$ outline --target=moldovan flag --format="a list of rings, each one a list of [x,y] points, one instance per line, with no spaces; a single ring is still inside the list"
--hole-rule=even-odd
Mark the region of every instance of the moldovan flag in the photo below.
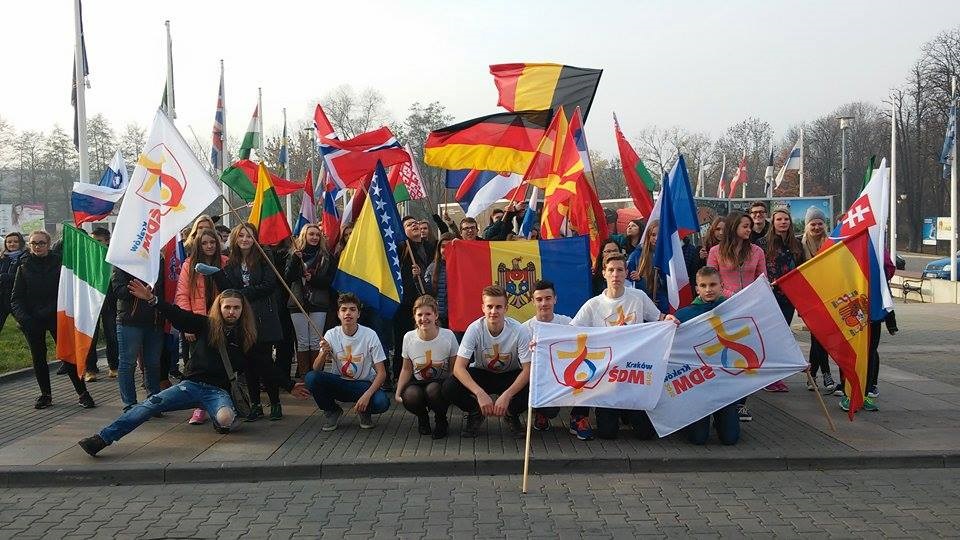
[[[138,159],[118,214],[116,225],[107,254],[107,261],[152,286],[158,275],[161,253],[165,244],[199,215],[220,195],[220,187],[211,179],[207,170],[184,140],[171,121],[162,111],[158,111],[145,147]]]
[[[523,174],[527,171],[551,118],[551,110],[538,110],[494,114],[466,121],[431,131],[424,145],[424,160],[427,165],[450,170],[470,169],[484,171],[510,172]]]
[[[761,277],[710,311],[689,320],[679,326],[673,341],[659,402],[648,415],[659,436],[664,437],[766,386],[805,369],[808,364],[778,306],[769,282]]]
[[[86,362],[103,303],[105,299],[113,267],[105,261],[107,248],[81,230],[64,223],[63,232],[63,250],[57,306],[57,329],[56,352],[57,358],[76,365],[77,373],[82,375],[86,369]]]
[[[870,241],[867,232],[863,230],[834,244],[794,270],[777,280],[780,289],[789,298],[812,333],[843,372],[846,394],[850,399],[849,417],[852,421],[855,412],[862,407],[865,389],[869,343],[870,271],[869,264]]]
[[[678,326],[670,320],[623,327],[586,328],[544,323],[534,323],[532,338],[536,344],[532,360],[530,384],[530,407],[589,406],[637,410],[651,410],[660,398],[667,367],[667,359]]]
[[[510,111],[557,109],[564,106],[571,114],[578,105],[586,120],[602,74],[602,69],[581,68],[552,63],[510,63],[491,65],[490,70],[499,94],[498,105]]]
[[[258,172],[258,180],[255,194],[248,222],[257,227],[259,243],[273,245],[291,236],[291,230],[285,216],[278,196],[273,186],[265,165],[261,163]]]
[[[456,240],[447,246],[446,255],[450,329],[464,332],[468,325],[481,316],[482,291],[485,286],[496,283],[507,291],[507,316],[523,321],[533,317],[536,311],[533,301],[533,286],[538,279],[548,279],[554,282],[558,293],[555,312],[572,317],[591,296],[590,281],[590,264],[587,235],[552,240],[484,241]]]

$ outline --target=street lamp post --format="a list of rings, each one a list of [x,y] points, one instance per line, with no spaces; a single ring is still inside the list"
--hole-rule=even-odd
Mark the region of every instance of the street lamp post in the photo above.
[[[846,150],[847,132],[850,126],[850,122],[854,117],[837,117],[840,123],[841,135],[841,208],[844,213],[847,209],[847,155]]]

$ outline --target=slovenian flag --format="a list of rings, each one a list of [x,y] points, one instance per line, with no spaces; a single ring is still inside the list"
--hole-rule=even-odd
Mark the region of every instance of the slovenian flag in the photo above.
[[[100,221],[112,213],[116,204],[124,195],[129,179],[129,173],[121,153],[117,151],[107,168],[102,175],[97,185],[76,182],[73,186],[71,196],[71,207],[73,212],[75,225],[79,226],[84,223]]]

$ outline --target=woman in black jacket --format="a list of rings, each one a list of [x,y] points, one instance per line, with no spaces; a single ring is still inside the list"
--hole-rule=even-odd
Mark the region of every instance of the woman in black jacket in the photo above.
[[[13,285],[11,300],[12,313],[19,324],[29,346],[36,378],[42,394],[36,399],[35,408],[42,409],[52,405],[52,395],[47,355],[46,334],[49,333],[56,341],[57,319],[57,300],[62,259],[60,255],[50,251],[51,237],[47,232],[38,230],[31,233],[29,240],[30,253],[22,257]],[[66,371],[79,397],[79,405],[85,408],[94,408],[95,404],[75,366]]]
[[[22,234],[18,232],[10,232],[4,239],[3,251],[0,255],[0,329],[1,331],[11,311],[10,303],[14,280],[22,257],[26,252],[26,242]]]
[[[116,420],[96,434],[77,442],[91,457],[153,417],[164,412],[203,407],[214,420],[214,427],[220,433],[227,433],[239,425],[233,402],[229,393],[230,383],[225,367],[227,360],[234,372],[242,372],[247,363],[246,358],[257,342],[257,329],[250,305],[238,291],[226,290],[216,297],[209,316],[195,314],[162,301],[140,282],[132,281],[128,291],[142,301],[154,307],[171,321],[172,325],[181,331],[197,335],[197,339],[190,343],[191,354],[185,363],[184,378],[180,383],[165,390],[127,411]],[[304,399],[310,395],[302,383],[296,384],[279,371],[273,370],[267,374],[274,386],[281,386],[296,397]],[[226,353],[227,359],[221,356],[221,346]]]
[[[309,314],[310,322],[291,299],[287,304],[296,334],[297,356],[297,377],[303,377],[311,368],[313,361],[320,352],[320,342],[330,304],[331,295],[330,286],[336,269],[333,258],[324,246],[322,232],[317,224],[307,224],[301,230],[286,263],[285,279],[302,306]]]
[[[211,275],[220,290],[238,289],[250,303],[256,320],[257,332],[257,342],[246,357],[249,364],[245,370],[253,406],[247,421],[253,421],[265,415],[260,400],[260,381],[273,369],[272,356],[272,347],[283,339],[276,290],[280,286],[273,270],[254,244],[257,237],[257,228],[248,222],[233,227],[229,239],[230,249],[227,262],[221,270]],[[270,420],[280,420],[282,413],[277,385],[265,380],[271,407]]]

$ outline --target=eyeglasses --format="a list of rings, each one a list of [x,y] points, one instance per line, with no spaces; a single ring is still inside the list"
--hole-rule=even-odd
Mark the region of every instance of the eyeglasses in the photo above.
[[[462,227],[461,230],[466,231],[474,231],[478,230],[478,227],[474,226],[470,226],[466,227]]]
[[[44,246],[48,245],[48,242],[44,241],[32,241],[28,243],[30,244],[28,245],[40,247],[38,246]]]
[[[766,211],[760,210],[758,211],[751,211],[750,214],[753,215],[765,215],[766,213]]]

